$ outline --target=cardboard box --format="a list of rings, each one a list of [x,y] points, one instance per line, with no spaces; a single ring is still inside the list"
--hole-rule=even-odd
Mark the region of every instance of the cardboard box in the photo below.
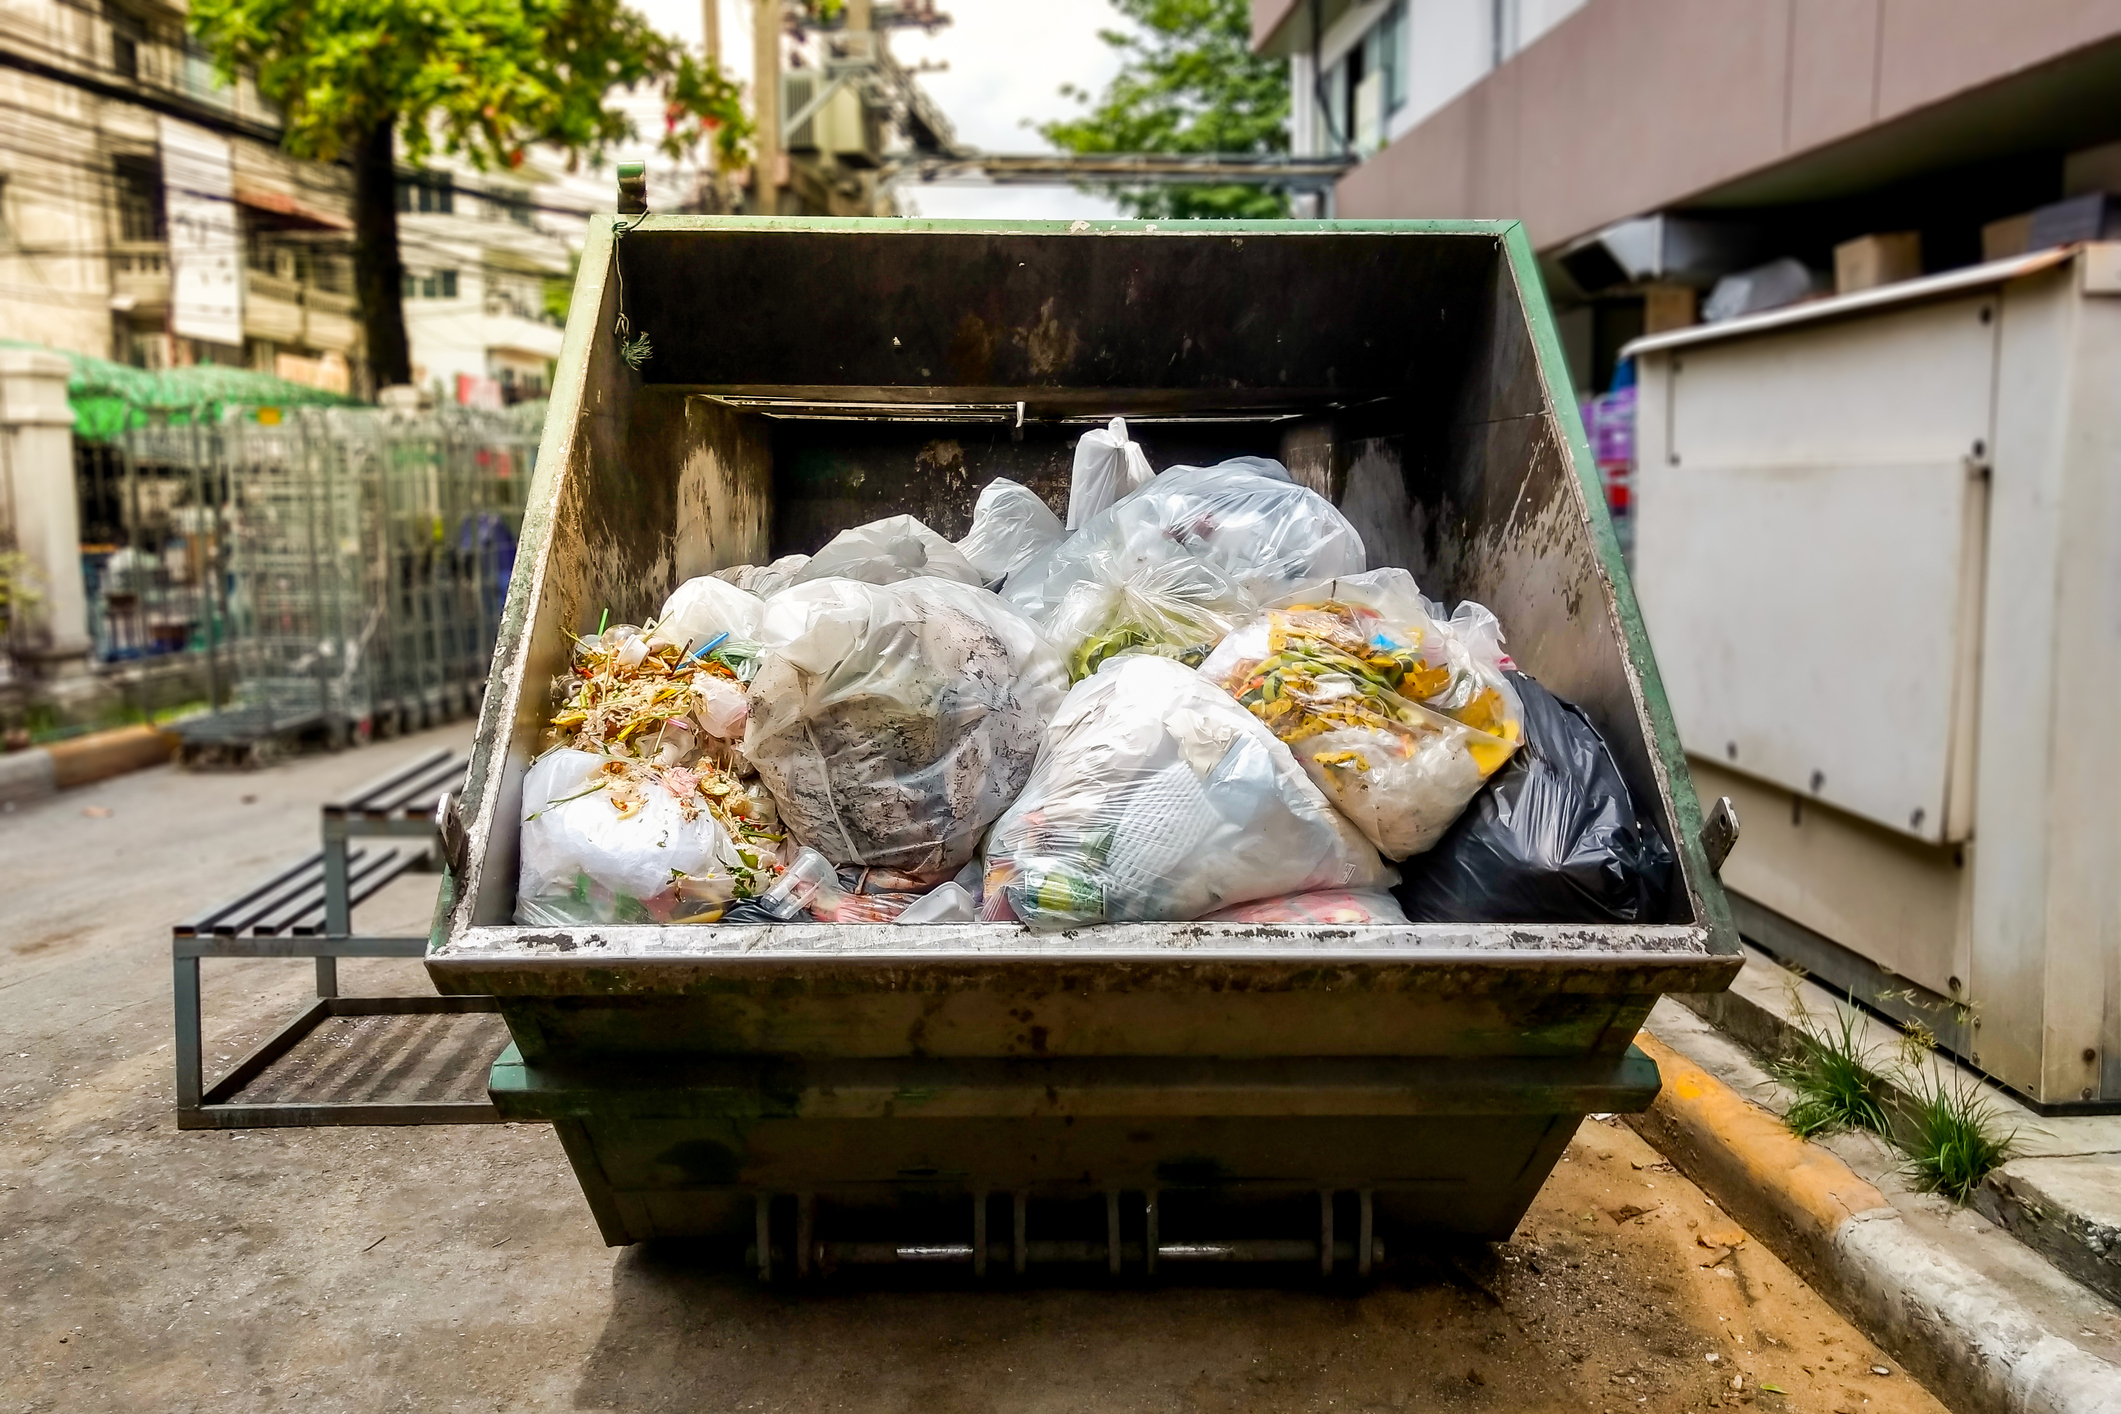
[[[2026,212],[1987,223],[1981,228],[1983,262],[2005,259],[2023,254],[2029,250],[2033,213]]]
[[[1699,291],[1689,286],[1666,284],[1653,284],[1644,288],[1644,334],[1650,335],[1691,326],[1699,322],[1698,315]]]
[[[1869,234],[1835,246],[1836,294],[1846,294],[1916,277],[1922,273],[1921,237],[1918,231]]]

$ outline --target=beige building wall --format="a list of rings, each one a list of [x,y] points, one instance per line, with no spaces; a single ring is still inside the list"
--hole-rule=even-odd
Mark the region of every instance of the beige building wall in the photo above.
[[[2029,76],[2071,55],[2121,42],[2120,0],[1713,0],[1591,0],[1350,174],[1339,186],[1337,214],[1348,217],[1517,217],[1543,249],[1642,212],[1663,208],[1999,81]],[[1301,0],[1253,0],[1255,45],[1266,52],[1288,52],[1307,12]]]
[[[100,101],[66,85],[0,67],[0,183],[0,339],[41,343],[98,356],[109,356],[112,331],[110,269],[104,217],[106,167],[95,111]]]

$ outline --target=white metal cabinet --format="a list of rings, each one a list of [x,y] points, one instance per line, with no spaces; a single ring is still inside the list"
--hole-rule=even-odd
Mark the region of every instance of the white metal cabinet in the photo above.
[[[1745,838],[1724,873],[1768,945],[1889,1009],[1920,1015],[1984,1069],[2041,1104],[2121,1102],[2121,838],[2111,803],[2121,788],[2121,753],[2111,722],[2121,695],[2121,296],[2121,247],[2046,253],[1640,341],[1634,580],[1683,742],[1699,773],[1730,781],[1751,807]]]
[[[1961,735],[1972,732],[1971,698],[1979,644],[1978,557],[1993,414],[1997,299],[1980,294],[1807,329],[1648,356],[1663,395],[1641,409],[1636,535],[1656,541],[1657,554],[1636,553],[1636,588],[1659,634],[1687,649],[1662,673],[1687,750],[1932,843],[1964,839],[1971,823],[1971,786]]]

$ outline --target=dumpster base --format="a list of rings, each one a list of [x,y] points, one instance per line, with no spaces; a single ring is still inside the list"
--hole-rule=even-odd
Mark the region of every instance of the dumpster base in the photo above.
[[[1385,1248],[1439,1233],[1499,1240],[1510,1235],[1586,1113],[1642,1111],[1659,1090],[1655,1064],[1632,1046],[1625,1054],[1547,1058],[1337,1057],[1231,1061],[1184,1057],[1110,1057],[1045,1061],[720,1059],[642,1067],[634,1056],[563,1065],[527,1063],[513,1046],[494,1065],[489,1092],[504,1119],[554,1123],[605,1239],[614,1246],[667,1237],[718,1239],[730,1258],[772,1274],[881,1263],[960,1264],[981,1275],[1059,1262],[1147,1273],[1184,1262],[1288,1262],[1319,1270],[1366,1271]]]

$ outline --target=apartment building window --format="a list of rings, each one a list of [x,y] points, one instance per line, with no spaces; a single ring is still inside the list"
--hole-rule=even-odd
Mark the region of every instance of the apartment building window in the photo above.
[[[400,213],[453,214],[454,208],[453,176],[447,173],[423,173],[414,178],[399,181],[396,190],[396,207]]]
[[[111,32],[112,56],[112,68],[120,77],[136,81],[139,77],[139,50],[146,41],[146,27],[139,17],[112,4],[105,11]]]
[[[1408,98],[1408,81],[1406,0],[1394,0],[1378,16],[1374,23],[1321,75],[1318,102],[1324,111],[1329,142],[1345,150],[1368,153],[1382,146],[1388,137],[1388,118],[1405,106]]]
[[[1388,115],[1398,112],[1407,102],[1406,0],[1394,0],[1364,39],[1365,67],[1378,76],[1384,112]]]
[[[403,294],[406,299],[455,299],[458,295],[458,271],[451,269],[416,275],[408,272],[404,277]]]
[[[118,238],[126,242],[157,242],[167,239],[164,224],[163,180],[159,158],[123,155],[113,158]]]

